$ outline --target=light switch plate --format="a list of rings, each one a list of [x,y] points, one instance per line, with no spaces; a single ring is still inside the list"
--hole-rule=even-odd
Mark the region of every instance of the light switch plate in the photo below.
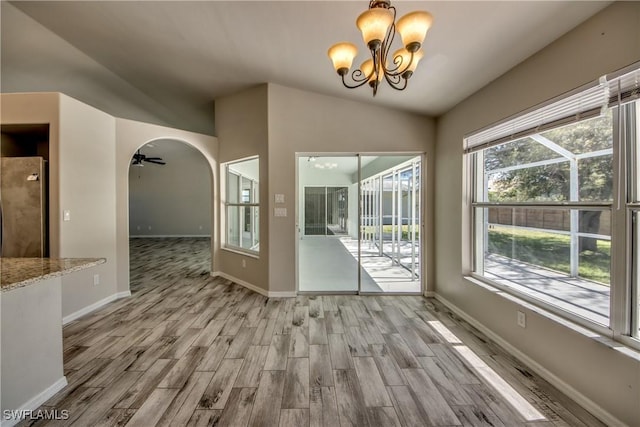
[[[285,195],[283,194],[275,194],[274,199],[275,199],[275,203],[281,204],[285,203]]]
[[[521,311],[517,311],[517,325],[521,327],[522,328],[526,328],[526,317],[525,313]]]
[[[287,215],[287,209],[285,208],[274,208],[274,216],[277,217],[286,217]]]
[[[70,210],[64,210],[63,213],[63,221],[70,221],[71,219],[71,217]]]

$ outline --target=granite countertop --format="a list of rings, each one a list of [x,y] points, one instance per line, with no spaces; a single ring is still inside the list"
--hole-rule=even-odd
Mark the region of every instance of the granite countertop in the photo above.
[[[4,292],[32,284],[44,279],[61,276],[70,273],[98,265],[106,262],[105,258],[0,258],[0,283],[1,291]]]

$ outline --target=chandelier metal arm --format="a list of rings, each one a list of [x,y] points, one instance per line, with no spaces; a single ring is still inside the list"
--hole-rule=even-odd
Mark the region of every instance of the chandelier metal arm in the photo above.
[[[395,7],[391,6],[387,8],[393,12],[393,22],[390,26],[384,41],[381,47],[382,59],[386,59],[382,61],[382,67],[384,71],[385,77],[390,76],[394,77],[397,76],[403,76],[406,71],[410,68],[413,63],[414,57],[414,51],[410,51],[410,57],[408,63],[403,67],[404,58],[399,55],[393,58],[392,59],[392,63],[396,66],[388,68],[385,60],[389,57],[390,50],[396,35],[395,25],[396,17],[396,11]],[[406,87],[406,83],[403,88],[402,90]],[[389,81],[388,77],[386,81]]]
[[[409,69],[413,63],[414,59],[414,52],[410,52],[410,57],[408,63],[403,67],[404,58],[399,55],[394,58],[393,59],[394,68],[385,68],[385,74],[392,76],[401,76],[405,74]]]
[[[345,78],[346,73],[341,75],[343,85],[350,89],[354,89],[362,86],[368,82],[373,72],[369,76],[361,77],[364,73],[359,69],[355,69],[352,73],[351,78],[356,84],[349,84]]]
[[[390,5],[389,10],[391,10],[393,14],[393,20],[387,31],[386,37],[383,41],[381,48],[381,52],[382,58],[387,58],[389,54],[390,49],[395,37],[395,33],[396,11],[395,7],[391,6]],[[383,61],[382,65],[385,72],[389,71]]]
[[[385,79],[388,83],[393,89],[401,91],[405,89],[406,88],[408,83],[408,79],[407,78],[403,78],[401,74],[392,75],[388,74],[385,74]]]

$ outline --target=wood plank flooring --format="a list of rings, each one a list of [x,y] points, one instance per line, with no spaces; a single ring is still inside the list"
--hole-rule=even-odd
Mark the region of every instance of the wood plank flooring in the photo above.
[[[87,426],[509,426],[602,426],[597,419],[499,348],[486,337],[432,299],[410,296],[300,296],[296,298],[267,298],[223,279],[209,277],[208,239],[132,239],[132,297],[115,302],[64,327],[64,364],[69,385],[43,405],[42,409],[67,409],[71,418],[60,425]],[[19,425],[55,425],[54,421],[38,421]]]

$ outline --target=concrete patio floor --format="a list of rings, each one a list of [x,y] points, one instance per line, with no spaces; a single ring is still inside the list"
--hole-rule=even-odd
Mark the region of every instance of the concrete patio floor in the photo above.
[[[545,302],[582,317],[606,326],[609,326],[610,292],[610,287],[599,283],[577,277],[570,277],[566,273],[555,271],[495,254],[489,254],[485,259],[485,271],[484,276],[499,284],[512,288]]]

